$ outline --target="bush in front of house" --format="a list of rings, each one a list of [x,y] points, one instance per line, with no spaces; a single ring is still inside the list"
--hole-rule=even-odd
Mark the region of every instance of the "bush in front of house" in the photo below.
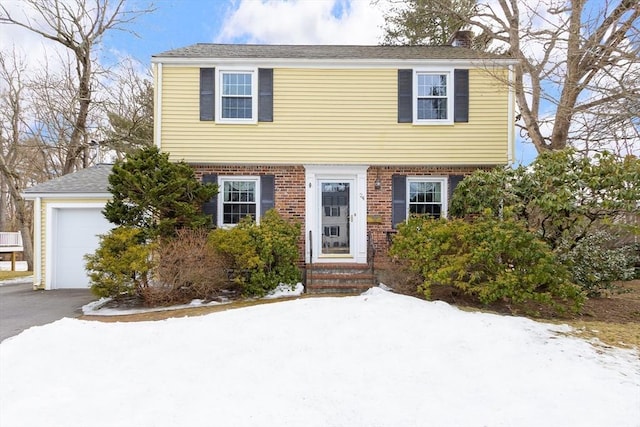
[[[104,235],[100,236],[100,243],[98,249],[92,254],[85,255],[86,266],[90,279],[92,292],[99,297],[108,297],[116,299],[131,296],[140,296],[150,283],[151,274],[154,265],[152,254],[157,245],[145,243],[144,234],[140,229],[129,227],[117,227]]]
[[[244,218],[234,227],[213,230],[210,235],[210,245],[227,260],[232,280],[242,286],[243,294],[247,296],[263,296],[281,284],[296,284],[300,279],[301,275],[297,263],[299,255],[297,242],[300,237],[300,224],[286,221],[273,208],[265,213],[258,224],[249,216]]]
[[[217,254],[208,243],[208,230],[202,229],[181,229],[176,232],[176,236],[170,239],[163,239],[156,252],[157,264],[154,270],[154,280],[150,286],[143,289],[142,296],[146,304],[152,306],[186,303],[194,299],[211,300],[221,295],[222,291],[232,291],[226,272],[228,268],[224,258]]]
[[[586,236],[571,247],[560,249],[558,259],[567,266],[572,275],[573,281],[580,286],[586,292],[588,297],[599,297],[608,292],[620,292],[622,288],[618,286],[613,282],[634,279],[635,273],[634,265],[638,260],[638,254],[631,245],[620,247],[610,247],[615,237],[604,230],[598,230]]]
[[[161,153],[157,147],[147,147],[134,153],[127,155],[124,161],[116,161],[109,177],[109,189],[113,198],[107,203],[103,212],[107,220],[117,225],[136,227],[144,232],[145,238],[149,239],[174,237],[177,229],[206,227],[210,225],[211,217],[202,213],[201,206],[217,194],[217,185],[199,182],[195,175],[194,170],[184,162],[170,162],[168,153]]]
[[[627,239],[640,233],[640,228],[635,220],[640,213],[640,186],[637,181],[640,174],[640,159],[633,156],[619,157],[607,152],[599,153],[589,157],[570,149],[541,153],[529,167],[497,168],[491,171],[478,171],[466,178],[456,187],[451,202],[450,214],[454,217],[468,217],[481,214],[488,209],[496,219],[502,217],[506,211],[525,223],[527,227],[550,246],[559,260],[567,263],[573,282],[581,286],[588,295],[597,296],[604,290],[610,289],[614,281],[621,281],[629,278],[628,271],[633,265],[633,260],[624,249],[612,249],[611,239],[603,237],[600,232],[603,228],[626,235]]]
[[[450,285],[486,304],[499,301],[520,305],[533,302],[552,307],[559,311],[570,309],[577,312],[583,303],[583,296],[577,287],[570,282],[570,274],[564,266],[557,262],[550,248],[533,234],[527,231],[521,222],[510,218],[502,220],[487,216],[483,216],[471,222],[460,219],[450,220],[441,219],[437,220],[424,217],[413,217],[401,225],[390,250],[391,255],[407,262],[410,268],[421,275],[423,282],[418,289],[429,299],[432,286]]]

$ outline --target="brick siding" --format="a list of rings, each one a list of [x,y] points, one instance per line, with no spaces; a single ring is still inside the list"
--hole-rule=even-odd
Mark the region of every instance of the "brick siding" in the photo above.
[[[367,192],[368,196],[367,205],[367,232],[372,238],[376,251],[376,262],[387,260],[388,236],[392,228],[392,176],[396,174],[411,176],[435,176],[470,175],[477,167],[435,166],[372,166],[368,169],[367,180]],[[216,174],[220,176],[244,176],[275,175],[275,207],[285,219],[297,221],[302,225],[302,229],[299,244],[301,264],[303,264],[304,256],[305,186],[305,168],[301,165],[288,166],[270,165],[265,166],[243,165],[226,165],[192,164],[197,178],[202,179],[203,174]],[[379,189],[375,189],[375,182],[379,179],[381,185]]]

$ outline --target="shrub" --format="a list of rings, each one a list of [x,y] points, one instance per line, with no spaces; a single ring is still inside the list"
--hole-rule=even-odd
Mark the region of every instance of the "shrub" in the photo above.
[[[484,216],[471,223],[463,220],[435,220],[423,217],[413,217],[400,227],[390,250],[391,255],[406,260],[411,268],[420,274],[424,280],[419,290],[429,299],[431,287],[435,285],[450,285],[486,304],[498,301],[521,304],[533,301],[562,310],[564,306],[570,305],[577,311],[584,300],[576,286],[570,283],[568,270],[556,261],[549,247],[526,229],[521,223],[511,219],[500,220]]]
[[[142,295],[147,305],[164,305],[189,302],[194,299],[210,300],[229,288],[229,282],[226,274],[227,266],[224,259],[208,246],[208,232],[202,229],[179,229],[174,238],[163,240],[157,251],[157,264],[154,270],[154,281],[149,287],[145,288]]]
[[[104,214],[109,221],[117,225],[136,227],[142,230],[146,238],[154,239],[159,236],[164,237],[173,237],[177,229],[210,226],[211,218],[201,212],[202,204],[210,200],[217,192],[217,185],[200,183],[195,176],[194,170],[184,162],[170,162],[168,153],[161,153],[157,147],[148,147],[126,157],[125,161],[116,161],[109,179],[109,190],[113,195],[112,200],[105,205]]]
[[[215,250],[226,258],[231,266],[233,280],[242,286],[244,294],[250,296],[262,296],[274,289],[280,284],[296,284],[300,279],[300,271],[296,264],[299,256],[297,242],[300,236],[300,225],[296,223],[290,223],[283,219],[274,209],[266,212],[259,225],[250,217],[246,217],[233,228],[225,229],[215,229],[210,236],[210,243]]]
[[[89,273],[92,293],[100,297],[110,297],[116,299],[127,296],[140,296],[145,288],[149,286],[150,273],[154,265],[151,255],[156,245],[144,243],[142,230],[129,227],[118,227],[104,235],[100,236],[100,244],[96,252],[85,256],[86,268]]]
[[[635,272],[634,266],[637,256],[632,247],[611,248],[607,247],[616,238],[602,229],[587,236],[578,242],[571,249],[560,248],[559,259],[567,265],[574,281],[586,292],[588,297],[597,297],[608,291],[621,291],[620,287],[615,286],[614,282],[634,279]]]

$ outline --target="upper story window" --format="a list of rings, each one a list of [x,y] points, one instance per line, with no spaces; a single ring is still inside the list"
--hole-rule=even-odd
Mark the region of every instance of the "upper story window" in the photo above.
[[[200,68],[200,121],[214,121],[218,123],[234,123],[251,124],[259,122],[273,122],[273,69],[269,68],[248,69],[222,68]]]
[[[407,178],[407,202],[408,216],[415,215],[427,215],[436,218],[445,217],[447,204],[446,201],[446,179],[442,178]]]
[[[257,84],[255,77],[255,71],[247,70],[219,70],[217,81],[218,90],[216,92],[218,95],[216,112],[219,114],[216,120],[220,122],[237,123],[255,123],[257,120]]]
[[[453,123],[453,85],[450,71],[415,71],[414,81],[413,120],[414,124],[449,124]]]
[[[417,78],[418,82],[417,105],[417,120],[448,120],[448,114],[447,74],[436,74],[418,73]]]

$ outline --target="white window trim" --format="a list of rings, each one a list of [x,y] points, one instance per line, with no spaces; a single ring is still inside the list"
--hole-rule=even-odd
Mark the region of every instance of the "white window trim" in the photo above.
[[[257,68],[243,68],[227,67],[221,68],[215,67],[215,119],[216,123],[235,124],[254,124],[258,122],[258,72]],[[251,74],[251,87],[252,109],[252,118],[248,119],[230,118],[222,118],[222,75],[227,73],[247,73]]]
[[[441,184],[441,218],[448,218],[448,177],[422,176],[415,176],[413,177],[407,177],[406,182],[406,219],[408,220],[410,216],[410,183],[415,182],[436,182]]]
[[[422,68],[414,69],[413,82],[412,106],[413,108],[413,125],[450,125],[454,123],[454,89],[453,74],[454,70],[451,68],[443,68],[438,67],[425,69]],[[446,75],[447,93],[447,119],[421,119],[423,120],[418,119],[418,74],[442,75]]]
[[[219,190],[218,195],[217,217],[218,227],[223,228],[228,228],[235,227],[237,224],[223,224],[224,218],[224,182],[235,181],[251,181],[255,182],[255,194],[256,212],[254,220],[258,225],[261,215],[260,209],[261,207],[261,195],[260,191],[261,183],[259,176],[218,176],[218,186]]]

